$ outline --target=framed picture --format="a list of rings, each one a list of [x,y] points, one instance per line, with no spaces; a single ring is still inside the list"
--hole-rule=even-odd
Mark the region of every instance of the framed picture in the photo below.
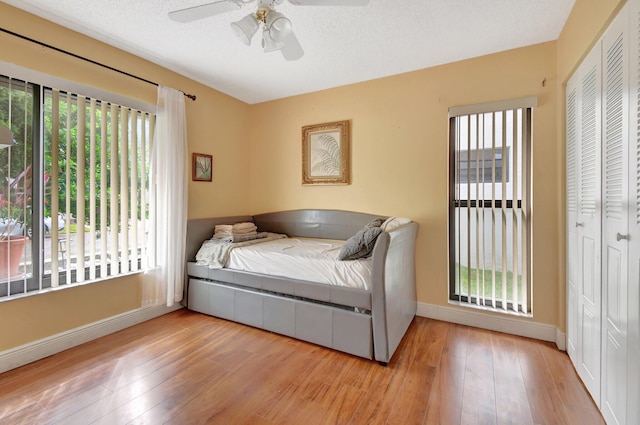
[[[350,141],[349,120],[305,126],[302,129],[302,185],[309,185],[321,184],[326,185],[345,185],[350,183]]]
[[[212,182],[212,155],[203,154],[197,153],[192,153],[192,181],[205,181]]]

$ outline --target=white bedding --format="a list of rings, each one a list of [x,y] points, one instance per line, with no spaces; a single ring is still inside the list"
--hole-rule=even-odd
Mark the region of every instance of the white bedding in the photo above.
[[[371,258],[348,261],[339,261],[337,257],[343,242],[318,239],[285,238],[232,249],[226,265],[227,268],[301,280],[348,287],[369,290],[371,277]]]
[[[207,266],[213,269],[221,269],[227,264],[230,252],[234,249],[241,247],[264,242],[275,239],[286,238],[287,235],[263,232],[264,237],[246,240],[233,243],[224,239],[218,239],[214,238],[204,241],[196,256],[196,260],[197,264]]]

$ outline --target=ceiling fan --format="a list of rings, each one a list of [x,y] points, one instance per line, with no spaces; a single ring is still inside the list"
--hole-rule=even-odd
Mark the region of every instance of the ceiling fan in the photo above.
[[[250,45],[252,38],[262,25],[262,46],[265,52],[280,51],[286,60],[296,60],[301,58],[304,54],[302,47],[292,30],[291,21],[281,13],[274,8],[285,0],[221,0],[201,5],[174,11],[168,14],[170,19],[178,22],[185,23],[239,9],[246,4],[257,2],[257,10],[247,15],[238,21],[231,23],[231,27],[235,35],[246,45]],[[366,6],[370,0],[286,0],[291,4],[299,6]]]

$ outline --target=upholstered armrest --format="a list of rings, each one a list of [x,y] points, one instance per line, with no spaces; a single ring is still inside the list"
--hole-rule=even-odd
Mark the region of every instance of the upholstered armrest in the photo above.
[[[373,252],[372,275],[375,279],[372,283],[372,316],[374,339],[374,354],[376,360],[385,363],[390,360],[415,315],[417,306],[415,279],[415,243],[418,231],[418,224],[413,222],[380,235]]]

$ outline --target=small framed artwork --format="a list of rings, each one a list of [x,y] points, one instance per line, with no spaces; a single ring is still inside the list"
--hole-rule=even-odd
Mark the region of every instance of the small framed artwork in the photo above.
[[[302,129],[302,185],[346,185],[350,183],[350,143],[349,120],[305,126]]]
[[[199,153],[192,153],[192,181],[205,181],[212,182],[212,155],[203,154]]]

